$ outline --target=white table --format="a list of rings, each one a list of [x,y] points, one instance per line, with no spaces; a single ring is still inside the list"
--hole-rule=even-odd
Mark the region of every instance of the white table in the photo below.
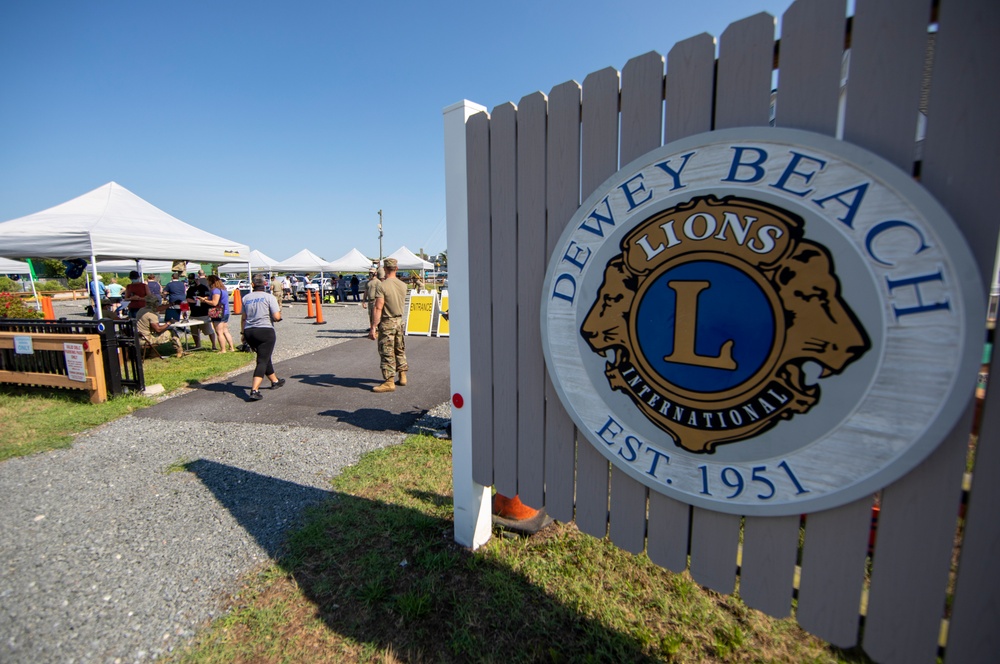
[[[172,321],[171,327],[177,329],[183,330],[184,338],[184,344],[185,350],[189,350],[189,343],[190,327],[202,326],[209,319],[206,317],[194,317],[189,319]]]

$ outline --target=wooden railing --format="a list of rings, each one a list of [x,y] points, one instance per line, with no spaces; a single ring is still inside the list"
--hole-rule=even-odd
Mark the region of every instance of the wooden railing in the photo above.
[[[22,333],[16,332],[0,332],[0,383],[7,383],[88,390],[91,403],[100,403],[107,400],[107,391],[100,335]],[[75,367],[74,346],[67,347],[67,343],[82,346],[82,366]],[[15,347],[20,345],[18,339],[30,339],[30,353],[17,353]]]

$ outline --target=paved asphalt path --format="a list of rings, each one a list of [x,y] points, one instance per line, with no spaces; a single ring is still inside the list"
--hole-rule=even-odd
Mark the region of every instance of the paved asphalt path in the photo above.
[[[264,380],[262,401],[248,402],[252,371],[221,381],[196,386],[188,393],[137,412],[134,416],[188,422],[193,420],[261,424],[284,424],[322,429],[343,429],[350,427],[373,431],[404,431],[424,412],[450,399],[448,341],[438,338],[408,336],[406,342],[409,367],[409,385],[390,393],[372,393],[371,388],[382,382],[375,342],[364,338],[355,339],[275,364],[276,375],[287,380],[285,387],[275,390],[267,389],[268,381]]]

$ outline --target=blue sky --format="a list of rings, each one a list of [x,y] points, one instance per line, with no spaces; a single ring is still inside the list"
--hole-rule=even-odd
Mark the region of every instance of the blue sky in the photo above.
[[[728,23],[764,10],[780,18],[791,0],[715,0],[617,3],[586,0],[512,0],[496,3],[438,1],[434,2],[191,1],[5,0],[0,5],[0,222],[61,203],[113,180],[179,219],[283,260],[305,247],[331,261],[355,247],[370,256],[378,255],[378,210],[383,210],[385,254],[403,245],[433,253],[446,249],[442,109],[466,98],[489,109],[609,66],[620,69],[630,58],[655,49],[665,56],[675,42],[703,32],[719,36]]]

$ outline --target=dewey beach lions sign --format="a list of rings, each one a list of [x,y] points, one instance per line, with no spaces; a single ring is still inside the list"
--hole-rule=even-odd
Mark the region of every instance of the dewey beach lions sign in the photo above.
[[[943,209],[907,175],[873,154],[825,136],[794,130],[761,128],[720,131],[696,136],[660,148],[626,166],[599,188],[573,217],[554,251],[543,286],[542,331],[546,361],[559,395],[581,433],[612,462],[649,487],[689,503],[731,513],[785,515],[830,508],[879,489],[915,467],[948,433],[971,398],[982,341],[984,299],[980,280],[967,245]]]

